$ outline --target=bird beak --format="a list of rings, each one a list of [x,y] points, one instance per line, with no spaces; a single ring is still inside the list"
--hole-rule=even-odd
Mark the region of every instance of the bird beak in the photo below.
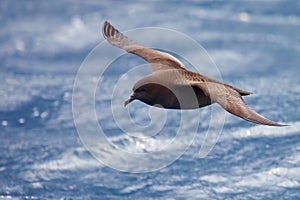
[[[134,96],[136,95],[132,94],[129,99],[124,102],[124,107],[125,107],[131,102],[137,98]]]

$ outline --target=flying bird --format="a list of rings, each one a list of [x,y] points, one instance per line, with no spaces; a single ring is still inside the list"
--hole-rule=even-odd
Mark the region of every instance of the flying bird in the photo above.
[[[139,56],[145,60],[150,64],[153,73],[137,81],[133,87],[133,93],[128,100],[125,101],[124,106],[135,100],[139,100],[151,106],[162,107],[168,109],[192,109],[204,107],[216,103],[230,113],[246,120],[259,124],[271,126],[286,126],[284,125],[270,120],[259,114],[248,106],[243,99],[242,96],[250,95],[252,93],[221,82],[212,78],[206,76],[186,69],[183,63],[173,56],[167,53],[142,46],[131,40],[111,25],[109,22],[105,21],[102,29],[104,38],[112,45],[116,46],[128,52]]]

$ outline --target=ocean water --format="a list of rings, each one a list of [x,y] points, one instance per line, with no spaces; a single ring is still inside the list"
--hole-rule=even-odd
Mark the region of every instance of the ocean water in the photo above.
[[[76,2],[67,0],[57,1],[4,1],[0,1],[0,97],[0,199],[300,199],[300,193],[300,41],[300,3],[296,1],[186,1],[101,1],[91,0]],[[94,49],[105,43],[101,31],[102,24],[107,19],[120,30],[124,31],[147,27],[156,27],[177,31],[188,36],[203,46],[217,67],[223,81],[254,93],[245,99],[250,106],[266,117],[290,125],[286,127],[268,127],[246,122],[228,113],[217,143],[205,158],[199,158],[199,151],[210,123],[210,107],[188,112],[188,123],[182,125],[187,133],[193,133],[196,124],[196,137],[177,160],[164,164],[158,161],[168,160],[171,155],[188,142],[185,137],[167,152],[155,155],[144,160],[122,157],[100,148],[104,153],[95,155],[86,143],[96,143],[98,135],[85,140],[85,133],[95,133],[88,119],[95,114],[108,140],[119,148],[131,155],[157,151],[173,139],[180,124],[180,112],[155,109],[136,101],[127,109],[118,104],[129,97],[132,84],[141,76],[151,72],[146,66],[134,76],[124,77],[134,66],[147,64],[140,59],[111,47],[104,55],[109,56],[115,51],[121,52],[122,56],[112,63],[101,78],[92,72],[85,83],[80,85],[79,96],[74,95],[74,85],[81,66]],[[121,127],[131,120],[138,128],[133,131],[150,135],[156,132],[160,134],[146,139],[137,136],[130,137],[122,132]],[[74,100],[79,101],[81,122],[74,120]],[[87,98],[89,82],[96,85],[95,99]],[[138,41],[150,41],[146,34],[139,36]],[[89,112],[89,99],[94,103],[94,112]],[[112,107],[117,101],[116,113],[112,114]],[[120,116],[120,124],[116,124],[114,116]],[[129,112],[128,116],[118,115],[121,111]],[[203,73],[209,73],[210,69],[201,68]],[[174,41],[174,46],[180,46],[180,41]],[[115,96],[111,91],[118,85]],[[132,173],[140,169],[148,172]],[[199,63],[205,62],[199,55]],[[103,67],[95,64],[94,69]],[[100,142],[98,147],[106,144]],[[154,39],[163,36],[155,35]],[[112,163],[107,165],[103,160]],[[121,171],[114,166],[122,167]]]

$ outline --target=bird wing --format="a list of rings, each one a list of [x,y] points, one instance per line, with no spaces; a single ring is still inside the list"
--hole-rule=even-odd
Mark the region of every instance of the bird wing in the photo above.
[[[133,41],[128,39],[125,35],[120,32],[109,23],[110,22],[105,21],[105,22],[102,29],[104,38],[111,44],[125,50],[130,53],[132,53],[136,55],[141,57],[151,64],[151,67],[153,72],[155,71],[169,69],[185,69],[183,63],[170,54],[144,47],[138,44]]]
[[[191,85],[199,87],[204,93],[206,95],[210,98],[212,102],[215,102],[222,106],[225,110],[232,114],[242,118],[249,121],[260,124],[272,126],[285,126],[285,125],[277,123],[266,118],[256,112],[247,105],[241,96],[241,94],[236,90],[234,88],[224,84],[213,82],[209,82],[206,81],[202,82],[197,82],[191,83]]]

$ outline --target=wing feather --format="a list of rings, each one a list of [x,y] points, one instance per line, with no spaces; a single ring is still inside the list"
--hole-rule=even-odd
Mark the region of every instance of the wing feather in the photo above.
[[[185,68],[182,62],[181,62],[173,56],[167,53],[152,49],[144,47],[138,44],[131,40],[115,28],[108,22],[106,21],[103,26],[103,34],[106,40],[111,44],[125,50],[126,51],[134,54],[141,57],[151,64],[152,71],[162,70],[169,69],[185,69]]]
[[[238,91],[233,88],[223,84],[208,82],[200,82],[196,84],[193,84],[203,90],[205,95],[209,96],[212,101],[217,103],[222,106],[225,110],[232,114],[242,118],[249,121],[260,124],[272,126],[285,126],[284,124],[280,124],[276,122],[270,120],[266,118],[259,114],[248,106],[243,99]]]

